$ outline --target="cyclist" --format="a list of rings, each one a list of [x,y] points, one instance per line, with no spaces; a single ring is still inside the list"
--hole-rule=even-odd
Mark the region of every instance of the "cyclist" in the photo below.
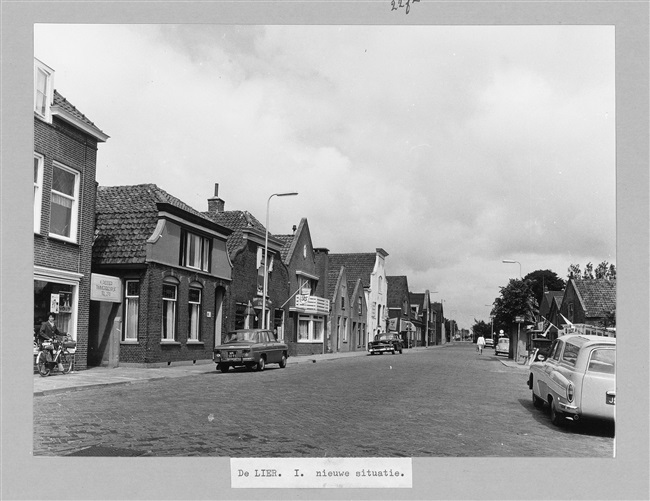
[[[39,340],[42,345],[44,340],[48,340],[53,342],[52,346],[48,350],[48,355],[49,361],[53,360],[54,343],[59,341],[56,336],[63,336],[55,324],[55,316],[53,312],[48,315],[48,321],[42,323],[39,332]],[[60,361],[58,364],[58,368],[61,373],[65,373],[63,366]]]

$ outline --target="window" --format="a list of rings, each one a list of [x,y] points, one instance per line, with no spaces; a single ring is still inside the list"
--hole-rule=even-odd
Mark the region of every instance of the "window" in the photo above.
[[[345,297],[343,294],[341,297],[341,309],[345,310]]]
[[[50,103],[52,102],[53,88],[52,79],[53,81],[53,70],[38,60],[35,60],[34,73],[34,112],[40,117],[48,121],[50,120]]]
[[[323,317],[308,315],[300,315],[298,322],[298,342],[323,342],[324,326]]]
[[[363,315],[363,309],[362,296],[359,296],[358,305],[358,315],[361,316]]]
[[[139,298],[140,290],[140,283],[136,280],[126,280],[125,289],[125,328],[122,337],[122,341],[137,341],[138,337]]]
[[[201,290],[192,286],[189,290],[189,304],[190,326],[188,340],[193,341],[200,341],[200,329],[201,307]]]
[[[588,367],[588,372],[594,372],[610,374],[615,374],[615,350],[611,349],[596,349],[592,352]]]
[[[69,241],[75,242],[77,235],[78,209],[79,173],[55,163],[53,170],[50,221],[50,234]]]
[[[560,351],[561,353],[563,343],[557,340],[554,341],[554,346],[551,347],[551,352],[549,358],[556,360],[559,360],[560,356]]]
[[[562,358],[564,362],[571,366],[575,366],[580,348],[580,347],[575,345],[571,343],[566,343],[566,345],[563,353]]]
[[[177,289],[176,285],[165,283],[167,284],[163,284],[162,295],[163,304],[162,305],[163,310],[162,315],[163,315],[162,322],[162,341],[175,341],[176,313]]]
[[[343,318],[343,341],[346,342],[348,341],[348,320],[347,318]]]
[[[42,194],[43,172],[44,157],[40,154],[34,153],[34,197],[33,201],[34,209],[34,233],[40,233],[40,228],[42,208]]]
[[[209,272],[210,258],[210,247],[211,239],[189,232],[183,230],[181,250],[181,265],[186,267]]]

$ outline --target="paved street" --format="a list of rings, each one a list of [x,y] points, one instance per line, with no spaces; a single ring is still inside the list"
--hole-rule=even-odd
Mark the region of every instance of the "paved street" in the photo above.
[[[601,424],[559,428],[552,425],[547,412],[533,407],[525,368],[504,366],[490,351],[478,356],[472,344],[459,344],[405,351],[403,355],[358,356],[313,363],[292,364],[283,370],[271,365],[262,373],[240,371],[199,373],[184,377],[149,380],[135,384],[99,387],[82,391],[48,394],[34,398],[34,455],[65,455],[98,446],[132,455],[173,456],[290,457],[524,457],[613,457],[613,428]]]

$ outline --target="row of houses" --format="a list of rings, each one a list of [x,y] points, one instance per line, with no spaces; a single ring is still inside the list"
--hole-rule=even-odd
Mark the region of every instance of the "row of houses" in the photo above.
[[[110,138],[60,94],[53,87],[54,70],[35,59],[34,70],[34,329],[54,311],[58,328],[76,339],[75,367],[131,365],[156,366],[211,360],[213,347],[221,342],[225,333],[234,329],[270,327],[289,345],[291,356],[328,352],[365,350],[368,341],[381,332],[400,332],[409,346],[442,344],[445,340],[442,304],[431,302],[429,291],[412,294],[405,276],[389,276],[386,269],[387,252],[383,249],[359,253],[334,253],[324,247],[314,247],[308,221],[304,217],[285,234],[273,235],[247,210],[226,210],[217,185],[203,212],[195,209],[154,184],[106,187],[97,185],[95,178],[98,146]],[[269,281],[264,295],[264,268]],[[267,266],[263,265],[267,248]]]
[[[542,337],[550,341],[568,332],[582,332],[588,334],[612,336],[616,336],[615,323],[616,299],[616,279],[585,279],[570,277],[563,291],[544,291],[538,314],[537,323],[522,330],[514,327],[510,335],[511,357],[517,359],[523,358],[529,355],[533,346],[533,339]]]

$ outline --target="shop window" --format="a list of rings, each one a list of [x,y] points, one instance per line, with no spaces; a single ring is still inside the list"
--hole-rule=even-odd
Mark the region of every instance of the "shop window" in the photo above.
[[[197,342],[200,341],[200,329],[201,307],[201,299],[202,291],[196,287],[190,287],[189,292],[189,310],[190,322],[188,340]]]
[[[175,341],[176,322],[177,287],[175,284],[165,283],[162,290],[162,316],[162,341]]]
[[[34,325],[35,329],[40,327],[41,323],[47,321],[49,313],[54,313],[55,317],[55,324],[60,331],[74,337],[76,334],[74,331],[73,316],[75,308],[75,286],[73,285],[40,280],[34,280]]]
[[[122,341],[137,341],[138,337],[139,313],[140,282],[136,280],[126,280],[125,287],[125,304],[124,308],[125,312],[125,326],[122,337]]]
[[[76,242],[77,234],[78,212],[79,182],[80,174],[59,164],[53,165],[53,173],[51,195],[50,226],[50,235],[70,241]]]
[[[182,234],[181,257],[181,265],[186,267],[209,272],[210,258],[210,249],[211,239],[183,230]]]
[[[34,153],[34,196],[33,200],[34,218],[34,233],[40,233],[42,206],[42,195],[43,173],[44,157],[38,153]]]

